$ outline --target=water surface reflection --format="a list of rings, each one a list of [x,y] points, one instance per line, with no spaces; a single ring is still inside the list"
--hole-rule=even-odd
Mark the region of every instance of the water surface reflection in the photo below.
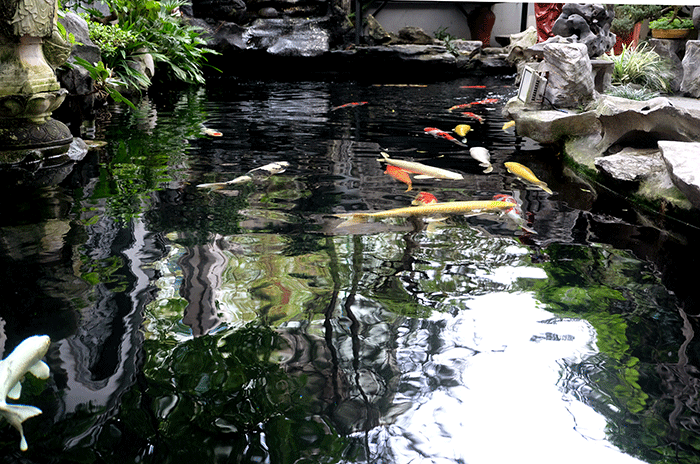
[[[540,462],[661,462],[674,454],[688,462],[700,461],[695,447],[697,356],[693,299],[678,298],[659,258],[681,247],[683,233],[668,234],[643,222],[630,205],[613,206],[605,196],[559,167],[556,153],[503,130],[498,106],[474,108],[486,121],[473,123],[468,144],[490,148],[495,169],[488,177],[463,148],[424,135],[424,126],[448,129],[466,121],[445,108],[486,97],[506,99],[515,92],[509,78],[487,78],[488,90],[465,88],[472,80],[404,86],[309,82],[295,84],[231,81],[145,100],[137,113],[113,107],[110,122],[98,131],[110,144],[90,154],[64,182],[3,205],[0,263],[11,290],[2,305],[6,350],[37,330],[50,334],[54,342],[49,357],[53,378],[26,398],[45,412],[27,425],[29,462],[111,461],[178,462],[508,462],[537,458]],[[416,221],[378,221],[350,231],[338,230],[332,213],[406,206],[414,194],[384,174],[376,160],[380,149],[464,173],[464,183],[418,180],[413,188],[434,192],[441,200],[488,199],[498,192],[519,198],[537,235],[528,235],[496,217],[454,218],[433,228]],[[197,189],[198,183],[224,181],[273,161],[289,161],[292,167],[284,174],[218,191]],[[528,189],[505,172],[502,163],[512,159],[530,166],[557,194]],[[15,434],[7,433],[0,443],[10,462],[20,458]],[[342,103],[367,100],[369,105],[329,112]],[[202,125],[223,131],[221,139],[202,136]]]

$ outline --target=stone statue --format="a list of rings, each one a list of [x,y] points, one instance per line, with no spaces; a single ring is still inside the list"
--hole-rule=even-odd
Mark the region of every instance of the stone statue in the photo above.
[[[63,39],[56,25],[57,13],[57,0],[0,0],[0,151],[0,163],[11,163],[24,159],[30,150],[67,151],[73,137],[65,125],[50,118],[51,112],[59,106],[65,98],[66,91],[61,89],[55,74],[55,68],[64,63],[70,52],[70,47]]]

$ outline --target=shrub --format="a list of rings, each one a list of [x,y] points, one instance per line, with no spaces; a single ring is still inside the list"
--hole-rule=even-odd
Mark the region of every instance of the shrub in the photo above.
[[[670,63],[648,47],[645,43],[634,47],[623,46],[622,52],[618,55],[605,55],[606,59],[613,61],[614,65],[612,79],[613,84],[623,85],[626,84],[636,84],[653,91],[670,92],[670,82],[673,77]]]

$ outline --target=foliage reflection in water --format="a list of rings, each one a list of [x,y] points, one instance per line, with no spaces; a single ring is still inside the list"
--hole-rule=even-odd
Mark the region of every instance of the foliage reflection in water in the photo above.
[[[50,382],[33,382],[27,394],[45,413],[25,426],[30,444],[26,462],[442,462],[497,463],[536,459],[540,462],[665,462],[676,455],[683,462],[700,462],[695,424],[697,361],[693,322],[675,296],[664,287],[654,265],[613,246],[620,226],[632,229],[631,238],[651,231],[601,207],[591,187],[547,165],[553,153],[503,130],[497,106],[474,109],[486,119],[469,134],[469,145],[489,147],[495,169],[488,177],[462,147],[423,135],[423,127],[450,128],[465,121],[445,109],[485,97],[506,99],[515,92],[509,79],[490,79],[488,91],[467,88],[470,79],[414,87],[358,84],[229,82],[177,93],[175,103],[144,102],[138,113],[114,111],[102,134],[110,144],[78,165],[67,181],[3,207],[3,274],[17,289],[2,305],[8,346],[39,330],[55,340],[48,358],[53,374]],[[416,188],[433,190],[441,200],[487,198],[506,192],[521,200],[539,234],[529,235],[494,217],[455,218],[429,229],[414,220],[382,221],[339,232],[333,212],[404,207],[412,199],[403,186],[385,175],[376,160],[380,149],[464,173],[464,183],[416,181]],[[198,183],[225,181],[272,161],[289,161],[292,167],[283,174],[217,191],[195,188]],[[526,189],[502,168],[511,159],[533,167],[558,194]],[[15,434],[7,432],[0,443],[9,463],[20,458]],[[328,112],[348,101],[369,101],[367,105]],[[204,126],[222,131],[223,137],[210,139],[201,134]]]

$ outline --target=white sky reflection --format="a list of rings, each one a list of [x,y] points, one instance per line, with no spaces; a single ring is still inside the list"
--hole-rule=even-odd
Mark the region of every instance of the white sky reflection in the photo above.
[[[394,403],[411,402],[412,407],[384,429],[377,428],[370,435],[370,449],[375,462],[418,463],[465,463],[472,464],[531,463],[548,464],[637,463],[642,462],[623,453],[606,440],[606,419],[561,387],[562,366],[595,355],[595,331],[585,320],[553,320],[553,314],[547,311],[528,293],[492,293],[471,299],[469,309],[454,316],[436,312],[431,320],[444,326],[440,335],[445,341],[441,350],[427,359],[420,372],[403,372],[407,388],[400,388]],[[457,382],[447,382],[436,388],[411,389],[410,383],[425,382],[426,365],[432,364],[454,372]],[[417,359],[419,347],[407,343],[399,347],[398,359]]]

